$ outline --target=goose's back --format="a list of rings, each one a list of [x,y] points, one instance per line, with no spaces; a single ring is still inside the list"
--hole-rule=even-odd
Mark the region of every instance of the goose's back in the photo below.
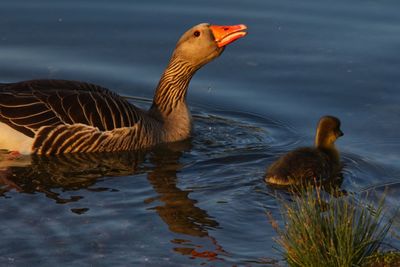
[[[102,131],[132,126],[138,122],[141,111],[121,97],[105,88],[93,84],[73,81],[59,80],[33,80],[23,82],[0,85],[0,121],[7,124],[28,136],[33,137],[35,133],[40,127],[45,126],[65,124],[82,124],[95,127]]]

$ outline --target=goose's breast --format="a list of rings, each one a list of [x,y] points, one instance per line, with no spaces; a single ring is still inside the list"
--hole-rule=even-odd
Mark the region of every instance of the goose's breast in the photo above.
[[[12,151],[17,151],[22,154],[28,154],[32,153],[32,147],[34,139],[23,134],[12,128],[6,124],[0,122],[0,149],[6,149]]]

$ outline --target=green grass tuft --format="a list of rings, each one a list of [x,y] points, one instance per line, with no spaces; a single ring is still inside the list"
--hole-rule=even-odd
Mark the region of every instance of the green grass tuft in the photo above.
[[[367,258],[377,252],[377,251],[388,232],[391,226],[391,221],[386,221],[383,212],[383,198],[374,209],[366,200],[358,201],[352,196],[337,198],[330,196],[323,200],[318,189],[308,189],[293,197],[293,201],[283,201],[285,226],[283,230],[278,228],[279,237],[277,241],[283,249],[285,258],[290,266],[321,266],[325,267],[332,266],[344,267],[349,266],[362,266],[367,262]]]

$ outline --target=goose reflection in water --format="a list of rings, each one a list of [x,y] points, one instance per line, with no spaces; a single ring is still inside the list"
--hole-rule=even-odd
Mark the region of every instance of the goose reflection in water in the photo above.
[[[0,182],[3,186],[0,192],[4,195],[8,191],[13,189],[21,193],[43,193],[49,198],[54,200],[58,203],[67,203],[79,200],[80,196],[68,198],[63,198],[58,192],[60,188],[63,191],[71,191],[83,189],[90,190],[108,190],[99,188],[95,189],[89,187],[95,184],[99,178],[106,176],[117,176],[128,175],[140,172],[139,163],[143,161],[144,153],[139,152],[131,153],[106,153],[93,154],[85,154],[81,153],[65,155],[43,156],[36,155],[24,156],[15,160],[0,161]]]
[[[183,151],[190,149],[191,145],[190,140],[161,146],[156,149],[149,151],[86,154],[82,153],[47,156],[32,155],[9,161],[1,159],[5,152],[0,153],[0,195],[6,197],[8,192],[13,190],[22,193],[41,193],[61,204],[78,201],[84,197],[80,196],[63,197],[59,192],[70,192],[85,189],[93,192],[102,191],[109,191],[114,189],[95,186],[99,179],[105,176],[109,177],[126,176],[136,174],[147,173],[147,178],[158,196],[145,200],[148,206],[156,200],[163,204],[152,207],[166,224],[171,232],[210,240],[214,249],[201,251],[203,246],[196,243],[192,240],[174,238],[171,242],[176,245],[174,252],[196,258],[204,258],[208,260],[220,260],[219,255],[226,253],[218,243],[216,239],[209,234],[208,229],[214,229],[219,226],[218,222],[214,219],[204,210],[196,206],[197,201],[189,197],[190,191],[183,190],[177,187],[178,179],[177,174],[183,166],[179,161]],[[71,211],[80,214],[87,212],[87,208],[81,209],[71,209]]]

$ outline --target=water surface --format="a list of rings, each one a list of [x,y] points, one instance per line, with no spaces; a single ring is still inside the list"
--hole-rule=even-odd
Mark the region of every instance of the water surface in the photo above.
[[[314,0],[244,1],[37,1],[3,0],[0,7],[0,82],[9,82],[40,78],[55,78],[87,81],[107,87],[121,94],[151,99],[154,89],[178,38],[186,29],[201,22],[224,24],[245,23],[249,28],[249,35],[228,47],[221,57],[200,70],[191,82],[188,98],[194,118],[194,134],[191,140],[146,151],[106,154],[51,157],[27,157],[11,162],[0,160],[0,201],[1,231],[0,263],[7,266],[88,266],[132,265],[165,266],[189,266],[205,264],[211,266],[249,265],[256,266],[281,260],[281,256],[273,239],[277,235],[267,220],[266,212],[270,212],[280,222],[280,210],[272,190],[261,181],[266,166],[282,154],[298,146],[312,144],[315,125],[320,116],[330,114],[340,117],[345,135],[337,142],[345,165],[343,187],[346,191],[360,193],[373,189],[383,193],[386,185],[388,207],[390,211],[398,206],[400,175],[399,153],[400,143],[400,74],[400,19],[398,12],[400,5],[397,1],[320,1]],[[133,103],[146,108],[151,102],[132,99]],[[387,242],[399,248],[399,237],[392,237]]]

